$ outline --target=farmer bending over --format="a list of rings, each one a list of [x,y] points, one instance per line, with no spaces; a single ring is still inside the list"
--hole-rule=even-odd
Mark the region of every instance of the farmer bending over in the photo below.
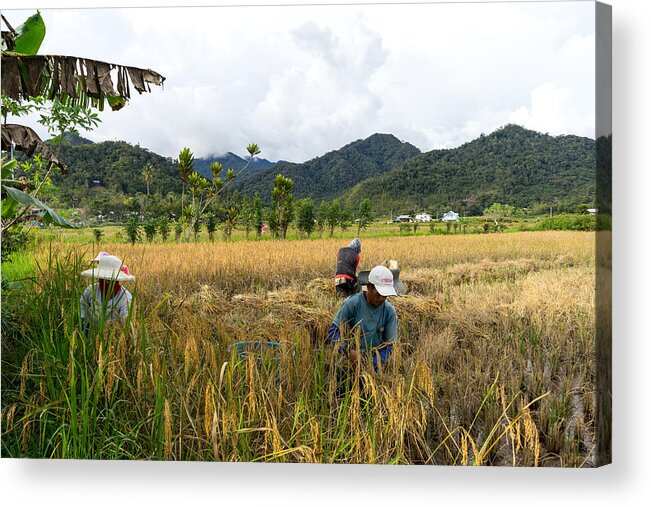
[[[393,276],[390,270],[383,266],[376,266],[370,271],[365,292],[357,293],[345,300],[335,317],[328,331],[328,340],[337,347],[340,353],[345,353],[353,364],[365,359],[368,353],[372,353],[374,369],[380,372],[380,367],[385,365],[393,349],[393,344],[398,341],[396,312],[393,306],[386,300],[388,296],[395,296],[396,292],[393,285]],[[355,349],[355,343],[342,339],[341,332],[342,327],[349,330],[359,330],[359,340],[360,350]]]
[[[361,251],[361,243],[359,239],[355,238],[345,247],[340,248],[338,252],[337,259],[335,281],[336,291],[338,296],[345,298],[359,291],[357,275],[357,269],[359,262]]]
[[[80,309],[82,328],[87,336],[91,324],[96,324],[102,321],[107,323],[113,321],[125,322],[128,315],[132,297],[130,292],[121,286],[120,282],[134,280],[135,278],[122,263],[121,259],[112,255],[104,254],[95,259],[97,267],[83,271],[80,275],[97,280],[84,290],[80,300]]]

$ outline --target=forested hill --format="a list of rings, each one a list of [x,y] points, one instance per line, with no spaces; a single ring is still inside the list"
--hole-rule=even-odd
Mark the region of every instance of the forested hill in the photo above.
[[[159,155],[146,149],[121,141],[109,141],[94,143],[76,137],[69,139],[65,139],[61,146],[60,160],[68,166],[70,172],[64,176],[54,176],[53,181],[59,189],[58,198],[64,206],[83,206],[85,201],[99,190],[103,189],[117,195],[134,196],[137,192],[146,193],[146,185],[141,175],[143,167],[149,162],[154,168],[154,177],[150,185],[150,192],[165,194],[169,192],[181,193],[181,184],[176,161]],[[58,147],[53,147],[55,153]]]
[[[293,193],[296,198],[310,197],[316,200],[329,199],[336,197],[356,184],[369,178],[385,173],[410,158],[420,153],[419,149],[408,143],[403,143],[391,134],[374,134],[366,139],[355,141],[337,150],[303,163],[278,162],[275,166],[258,174],[246,176],[235,182],[234,188],[245,195],[252,196],[258,191],[264,200],[269,200],[275,177],[280,173],[294,181]]]
[[[165,195],[170,192],[181,194],[182,183],[178,171],[177,160],[159,155],[144,148],[121,141],[108,141],[95,143],[75,134],[67,134],[61,146],[60,159],[69,167],[69,174],[56,176],[52,179],[59,189],[58,196],[60,204],[74,207],[88,205],[92,207],[98,193],[111,192],[115,197],[124,196],[133,196],[137,193],[146,193],[146,184],[141,175],[145,164],[150,163],[154,168],[154,176],[150,186],[150,193]],[[230,152],[226,155],[204,158],[195,158],[194,169],[211,178],[209,166],[211,162],[218,161],[223,164],[223,177],[229,167],[238,171],[246,164],[245,160]],[[273,162],[256,157],[240,177],[264,170],[274,165]],[[53,146],[55,153],[58,148]]]
[[[354,208],[366,196],[372,200],[374,211],[403,213],[412,211],[449,209],[468,214],[476,214],[496,202],[522,207],[529,207],[539,203],[572,205],[591,202],[595,199],[596,157],[596,144],[592,139],[574,136],[552,136],[528,130],[515,125],[507,125],[488,135],[484,135],[455,149],[436,150],[414,157],[387,173],[367,180],[357,185],[345,194],[343,201]]]

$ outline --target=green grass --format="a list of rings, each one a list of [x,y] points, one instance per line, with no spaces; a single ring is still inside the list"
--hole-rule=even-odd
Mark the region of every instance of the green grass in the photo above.
[[[2,267],[1,274],[3,283],[16,283],[23,282],[30,279],[34,276],[37,266],[32,252],[25,250],[12,253],[7,261],[2,263]]]
[[[409,230],[400,231],[400,224],[375,222],[360,231],[359,238],[377,238],[403,236],[451,235],[495,233],[494,223],[482,217],[467,217],[460,220],[455,230],[454,225],[448,230],[445,223],[437,222],[417,224],[415,233],[413,228],[414,224],[409,224]],[[93,233],[93,228],[100,228],[104,234],[98,247],[101,251],[103,245],[128,242],[123,227],[115,224],[99,227],[72,229],[36,229],[31,232],[31,238],[36,247],[46,245],[53,241],[65,244],[86,245],[93,245],[95,241]],[[501,232],[515,232],[543,230],[543,224],[552,224],[545,227],[553,229],[556,222],[550,222],[542,218],[526,218],[508,219],[501,222],[503,228]],[[312,232],[311,239],[335,237],[347,241],[358,236],[357,227],[351,226],[344,232],[338,227],[331,237],[328,230]],[[258,240],[252,230],[247,237],[244,230],[236,229],[232,233],[231,242]],[[296,229],[290,227],[286,240],[301,240],[306,238],[298,233]],[[207,231],[202,230],[197,237],[197,242],[210,242]],[[224,241],[221,230],[216,230],[214,238],[215,243]],[[276,239],[268,232],[260,237],[259,241],[271,241]],[[163,243],[160,236],[157,232],[153,243]],[[173,232],[166,242],[174,243]],[[561,220],[558,227],[562,229],[566,222]],[[490,227],[488,231],[483,230],[486,222]],[[140,242],[145,242],[144,235]]]

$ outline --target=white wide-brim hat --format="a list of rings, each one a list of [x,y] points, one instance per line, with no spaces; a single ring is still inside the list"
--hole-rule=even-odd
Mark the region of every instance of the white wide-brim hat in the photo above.
[[[110,280],[119,281],[128,281],[135,280],[135,275],[127,274],[121,269],[123,264],[121,259],[112,255],[104,255],[99,259],[97,267],[83,271],[81,275],[89,278]]]

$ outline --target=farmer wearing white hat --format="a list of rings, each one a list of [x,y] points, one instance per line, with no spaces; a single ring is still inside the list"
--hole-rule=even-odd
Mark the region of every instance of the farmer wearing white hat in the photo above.
[[[91,278],[95,281],[86,288],[80,299],[80,310],[83,330],[87,335],[90,324],[96,324],[101,321],[105,322],[118,321],[124,323],[128,315],[132,297],[129,291],[122,287],[121,282],[136,279],[129,272],[118,257],[103,252],[92,261],[97,263],[96,267],[83,271],[80,275]]]
[[[345,300],[335,317],[328,331],[328,340],[335,345],[339,345],[339,353],[346,353],[351,361],[355,364],[371,352],[375,370],[379,372],[380,366],[386,365],[393,348],[393,344],[398,341],[397,326],[397,318],[395,308],[387,301],[387,297],[396,295],[391,271],[384,266],[376,266],[369,273],[366,291],[355,294]],[[359,351],[355,347],[355,343],[351,340],[342,339],[341,327],[354,332],[359,329]]]

